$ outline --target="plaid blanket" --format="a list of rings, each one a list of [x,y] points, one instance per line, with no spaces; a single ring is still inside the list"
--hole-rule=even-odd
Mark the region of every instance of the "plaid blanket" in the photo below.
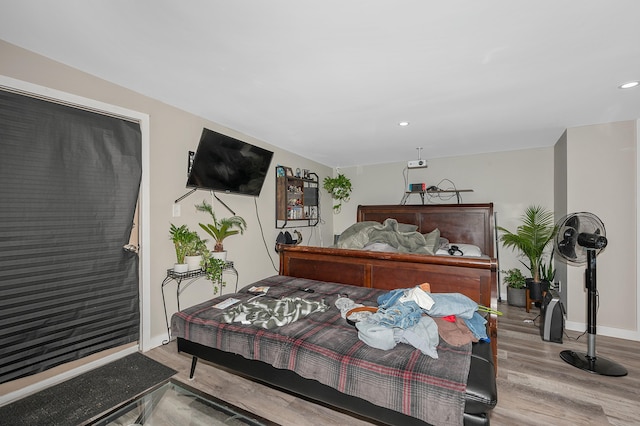
[[[370,347],[358,339],[357,330],[343,319],[334,304],[338,295],[346,295],[357,303],[375,307],[377,298],[386,291],[277,275],[260,281],[251,285],[271,287],[265,297],[278,299],[282,297],[300,297],[317,301],[323,300],[332,307],[324,312],[317,312],[284,326],[269,330],[257,326],[225,322],[223,316],[225,311],[211,306],[231,297],[246,301],[255,296],[247,291],[250,285],[234,294],[224,295],[174,314],[172,318],[172,335],[269,364],[277,368],[291,370],[303,377],[316,380],[341,392],[361,398],[383,407],[417,418],[434,425],[462,425],[466,386],[470,363],[471,344],[454,347],[441,340],[437,349],[439,357],[436,361],[408,344],[398,344],[393,350],[385,351]]]

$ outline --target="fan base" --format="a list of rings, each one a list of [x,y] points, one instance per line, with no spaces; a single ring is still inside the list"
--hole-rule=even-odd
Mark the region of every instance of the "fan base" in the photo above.
[[[628,374],[627,370],[621,365],[605,358],[597,357],[593,358],[583,353],[579,353],[569,350],[565,350],[560,353],[561,359],[570,364],[585,371],[606,376],[620,377]]]

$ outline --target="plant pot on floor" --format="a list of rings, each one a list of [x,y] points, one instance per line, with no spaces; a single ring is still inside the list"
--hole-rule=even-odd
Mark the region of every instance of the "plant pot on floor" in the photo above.
[[[536,301],[541,301],[543,297],[544,292],[548,291],[549,287],[549,281],[541,281],[537,282],[530,278],[526,280],[527,284],[527,288],[529,289],[529,299]]]
[[[507,287],[507,303],[512,306],[521,307],[526,307],[526,288],[517,288]]]

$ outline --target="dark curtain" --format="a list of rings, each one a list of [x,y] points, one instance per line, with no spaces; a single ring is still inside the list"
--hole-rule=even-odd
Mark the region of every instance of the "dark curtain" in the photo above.
[[[141,135],[138,123],[23,95],[0,90],[0,383],[43,371],[54,366],[110,348],[137,341],[139,337],[138,259],[136,254],[122,250],[129,240],[141,176]]]

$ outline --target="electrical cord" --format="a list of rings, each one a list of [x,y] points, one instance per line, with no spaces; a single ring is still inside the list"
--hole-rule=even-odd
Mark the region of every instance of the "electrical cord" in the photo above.
[[[257,220],[264,245],[266,251],[273,268],[276,272],[277,273],[279,272],[278,268],[276,268],[275,264],[265,238],[264,233],[263,227],[260,218],[257,203],[257,197],[254,197],[254,203]]]
[[[564,329],[564,334],[568,340],[573,340],[577,341],[586,334],[587,334],[588,330],[587,328],[586,330],[576,337],[574,338],[570,337]],[[599,311],[600,304],[599,301],[599,290],[596,289],[596,315]]]
[[[532,319],[525,319],[524,322],[527,323],[536,325],[535,322],[540,316],[540,314],[537,315],[537,316]]]
[[[440,191],[451,191],[449,190],[457,191],[457,188],[454,182],[447,178],[443,178],[435,187]],[[451,199],[457,197],[462,203],[462,199],[459,193],[453,193],[446,195],[439,193],[427,193],[429,199],[437,198],[442,201],[447,201]],[[442,188],[441,185],[447,181],[452,187]]]

